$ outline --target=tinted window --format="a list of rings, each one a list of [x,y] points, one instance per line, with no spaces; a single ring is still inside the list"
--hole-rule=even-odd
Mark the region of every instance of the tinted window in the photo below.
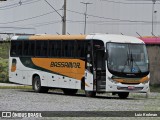
[[[68,47],[69,57],[75,57],[75,41],[69,41]]]
[[[75,52],[76,57],[80,57],[84,58],[86,55],[86,46],[87,48],[86,43],[85,41],[76,41],[75,47],[76,45]]]
[[[67,40],[68,41],[62,41],[62,57],[74,57],[75,56],[74,49],[75,48],[74,45],[75,41],[71,41]]]
[[[34,56],[35,54],[35,41],[24,41],[23,48],[23,55],[26,56]]]
[[[49,56],[52,57],[61,57],[61,41],[57,40],[55,41],[49,41]]]
[[[37,41],[36,42],[36,55],[34,56],[39,56],[43,57],[44,56],[48,56],[47,52],[48,50],[47,51],[48,46],[47,48],[48,44],[48,41],[44,41],[41,40]]]
[[[11,56],[21,56],[22,54],[22,41],[11,41]]]

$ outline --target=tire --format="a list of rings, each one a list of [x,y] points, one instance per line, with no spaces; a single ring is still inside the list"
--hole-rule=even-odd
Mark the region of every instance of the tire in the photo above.
[[[118,95],[120,99],[125,99],[129,96],[129,92],[121,92],[119,93],[118,94]]]
[[[64,94],[67,95],[75,95],[77,93],[78,89],[62,89]]]
[[[85,91],[86,98],[87,97],[95,97],[96,96],[96,92],[94,91]]]
[[[32,83],[32,87],[35,92],[40,93],[47,93],[49,89],[50,88],[44,87],[42,87],[41,84],[40,77],[39,76],[35,76]]]

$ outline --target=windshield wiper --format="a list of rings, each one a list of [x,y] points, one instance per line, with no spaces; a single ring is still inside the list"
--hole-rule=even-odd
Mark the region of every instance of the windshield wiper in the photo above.
[[[138,73],[139,71],[141,74],[141,70],[134,59],[133,58],[132,51],[131,53],[131,62],[132,64],[131,69],[132,72],[133,68],[133,64],[134,62],[137,67],[138,69]]]
[[[124,68],[120,71],[123,72],[124,72],[125,68],[126,70],[127,63],[129,66],[130,62],[129,51],[127,53],[127,59],[124,65]],[[129,46],[128,45],[128,47],[129,47]]]
[[[133,60],[133,55],[131,51],[129,51],[127,53],[127,59],[124,65],[124,68],[120,71],[124,73],[125,68],[126,70],[127,63],[130,68],[130,71],[133,72],[133,65],[134,63],[137,67],[138,68],[138,72],[142,73],[141,72],[141,70],[134,59]],[[130,52],[130,57],[129,55]],[[130,50],[130,48],[128,49]],[[129,46],[128,45],[128,47],[129,47]]]

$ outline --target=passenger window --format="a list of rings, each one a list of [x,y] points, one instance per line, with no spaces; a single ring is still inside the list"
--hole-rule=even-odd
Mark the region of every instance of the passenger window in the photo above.
[[[11,56],[21,56],[22,54],[22,41],[11,41]]]
[[[47,47],[48,43],[47,45],[48,41],[38,40],[40,41],[36,41],[36,56],[43,57],[44,57],[48,56],[47,51]]]
[[[61,57],[61,41],[60,40],[56,40],[54,41],[49,41],[49,56],[52,57]]]
[[[76,41],[76,52],[75,50],[76,54],[76,58],[77,57],[85,58],[86,54],[86,42],[84,41]]]
[[[35,41],[24,41],[23,48],[23,55],[26,56],[35,56]]]

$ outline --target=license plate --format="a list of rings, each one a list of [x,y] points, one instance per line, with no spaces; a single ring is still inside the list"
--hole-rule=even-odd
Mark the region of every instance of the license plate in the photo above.
[[[136,88],[133,86],[128,86],[128,90],[134,90]]]

